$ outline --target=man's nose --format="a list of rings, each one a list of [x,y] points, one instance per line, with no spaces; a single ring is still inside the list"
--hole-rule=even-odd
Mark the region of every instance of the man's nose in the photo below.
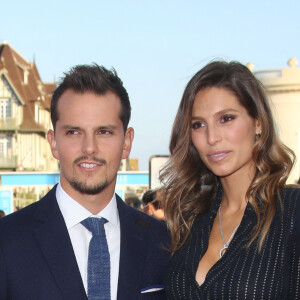
[[[83,138],[82,149],[83,153],[87,154],[88,155],[94,155],[98,150],[98,146],[97,141],[95,136],[91,134],[87,134],[89,135],[85,135],[84,140]]]

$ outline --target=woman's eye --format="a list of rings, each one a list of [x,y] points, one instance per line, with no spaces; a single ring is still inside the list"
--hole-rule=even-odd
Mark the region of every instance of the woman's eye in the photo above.
[[[235,119],[235,116],[231,115],[224,115],[223,117],[222,115],[221,122],[221,123],[225,123],[231,121]]]
[[[204,123],[203,123],[199,121],[192,123],[192,128],[194,129],[198,129],[204,127]]]

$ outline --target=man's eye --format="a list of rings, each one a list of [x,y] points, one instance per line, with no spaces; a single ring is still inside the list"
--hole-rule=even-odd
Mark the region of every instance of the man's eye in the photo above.
[[[111,131],[104,129],[103,129],[98,132],[102,135],[107,135],[111,134]]]
[[[231,115],[225,115],[221,117],[221,123],[225,123],[231,121],[235,119],[235,116]]]
[[[197,129],[201,128],[205,126],[204,123],[200,122],[201,121],[197,121],[193,123],[192,122],[192,127],[193,129]]]
[[[65,133],[68,135],[77,135],[78,133],[78,131],[76,130],[69,130]]]

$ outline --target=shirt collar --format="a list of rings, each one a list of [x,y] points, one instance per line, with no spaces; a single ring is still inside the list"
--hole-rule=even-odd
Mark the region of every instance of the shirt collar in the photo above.
[[[120,226],[119,221],[119,216],[117,206],[115,193],[112,198],[106,207],[100,212],[96,215],[94,215],[85,208],[71,197],[64,191],[62,187],[59,182],[56,191],[56,196],[58,204],[66,224],[68,230],[79,223],[85,219],[89,217],[97,217],[101,218],[102,217],[106,219],[110,223],[115,226]]]

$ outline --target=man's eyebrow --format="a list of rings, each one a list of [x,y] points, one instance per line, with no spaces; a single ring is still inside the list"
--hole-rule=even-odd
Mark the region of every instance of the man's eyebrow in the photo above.
[[[71,129],[78,130],[81,128],[77,126],[67,125],[63,125],[62,128],[65,129]]]
[[[109,130],[113,130],[117,128],[117,126],[115,125],[101,125],[103,126],[99,126],[95,129],[99,130],[108,129]]]
[[[115,125],[110,124],[108,125],[103,125],[96,127],[95,131],[96,130],[113,130],[117,128],[117,126]],[[82,128],[78,126],[68,125],[64,125],[63,124],[62,129],[68,130],[69,129],[75,130],[79,130],[82,129]]]

